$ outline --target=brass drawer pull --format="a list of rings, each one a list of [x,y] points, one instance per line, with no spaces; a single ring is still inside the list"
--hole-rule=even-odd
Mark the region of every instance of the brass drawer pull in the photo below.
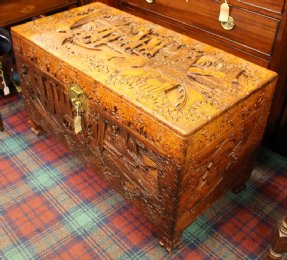
[[[146,0],[147,3],[153,3],[155,1],[153,0]]]
[[[234,20],[230,15],[228,18],[228,21],[226,22],[221,22],[222,27],[226,30],[231,30],[233,29],[235,25]]]
[[[222,27],[226,30],[231,30],[233,29],[235,25],[234,23],[234,19],[229,15],[230,11],[230,7],[227,2],[227,0],[225,0],[225,2],[220,5],[220,9],[219,18],[218,18],[221,23]]]

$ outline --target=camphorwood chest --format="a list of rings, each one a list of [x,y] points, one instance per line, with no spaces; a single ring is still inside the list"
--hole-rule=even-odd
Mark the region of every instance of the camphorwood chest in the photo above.
[[[269,110],[276,78],[275,73],[205,44],[99,3],[95,3],[24,24],[12,29],[13,43],[24,96],[30,118],[34,126],[54,134],[109,184],[140,209],[157,228],[161,242],[169,251],[175,247],[184,229],[206,208],[228,190],[242,186],[251,174],[256,150],[262,138]]]

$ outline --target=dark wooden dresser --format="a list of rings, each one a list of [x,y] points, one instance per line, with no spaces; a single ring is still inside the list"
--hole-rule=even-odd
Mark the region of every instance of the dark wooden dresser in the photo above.
[[[157,23],[229,52],[275,71],[279,74],[279,79],[277,85],[265,135],[265,142],[276,151],[281,153],[287,155],[287,108],[286,104],[287,90],[287,45],[286,4],[284,0],[273,1],[269,0],[244,0],[246,1],[232,0],[228,1],[230,8],[230,15],[234,20],[234,28],[230,30],[224,29],[218,19],[220,10],[220,5],[225,1],[205,0],[198,1],[192,0],[101,0],[101,2],[108,4]]]

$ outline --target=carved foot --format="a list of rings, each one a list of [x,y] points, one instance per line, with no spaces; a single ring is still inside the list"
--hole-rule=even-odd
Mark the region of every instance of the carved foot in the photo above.
[[[35,135],[40,136],[44,132],[42,128],[36,124],[31,120],[28,121],[31,126],[31,130]]]
[[[164,237],[162,237],[159,242],[159,245],[165,248],[168,252],[169,253],[173,252],[175,248],[177,248],[179,244],[180,243],[179,238],[174,239],[171,241],[168,239]]]
[[[287,253],[287,217],[280,222],[275,230],[271,247],[268,252],[264,259],[266,260],[269,259],[282,259],[284,253]]]
[[[282,259],[282,254],[279,254],[273,251],[272,248],[270,248],[267,255],[262,259],[266,260],[270,260],[275,259],[273,260],[278,260]]]
[[[246,183],[244,182],[232,188],[232,192],[237,195],[239,195],[246,187]]]
[[[31,127],[31,130],[35,135],[40,136],[42,132],[40,129],[37,129],[33,127]]]

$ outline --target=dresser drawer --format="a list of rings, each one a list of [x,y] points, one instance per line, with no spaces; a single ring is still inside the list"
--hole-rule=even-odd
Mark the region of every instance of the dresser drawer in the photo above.
[[[34,17],[43,14],[50,12],[54,12],[60,10],[61,8],[65,8],[75,6],[79,2],[76,0],[51,0],[47,1],[43,0],[32,0],[28,1],[14,0],[5,1],[1,4],[1,8],[0,27],[10,26],[17,23]]]
[[[145,0],[122,0],[123,8],[126,4],[130,7],[139,8],[144,11],[145,10],[156,16],[160,16],[165,19],[170,19],[175,21],[181,23],[183,27],[188,27],[193,30],[199,31],[204,34],[208,34],[217,40],[228,44],[232,46],[266,59],[271,56],[274,42],[276,37],[279,20],[236,6],[231,6],[229,15],[233,17],[236,26],[230,31],[224,29],[218,19],[221,2],[216,2],[211,0],[193,1],[186,2],[185,0],[175,2],[172,0],[156,0],[152,3],[149,3]]]

